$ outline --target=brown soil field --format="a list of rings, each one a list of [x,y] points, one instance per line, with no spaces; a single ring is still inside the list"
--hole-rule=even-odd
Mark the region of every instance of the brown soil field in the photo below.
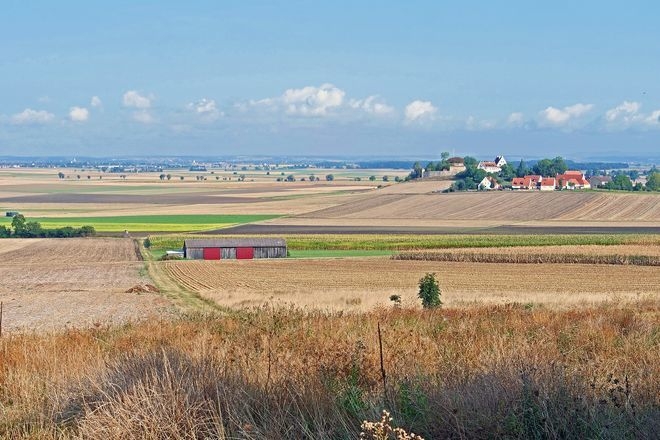
[[[304,216],[319,219],[332,218],[355,219],[431,219],[454,220],[500,220],[510,223],[527,222],[535,220],[660,222],[660,194],[630,194],[587,192],[508,192],[489,193],[481,192],[422,195],[390,194],[373,194],[366,198],[312,213]]]
[[[134,242],[129,239],[85,239],[0,239],[0,299],[3,303],[3,327],[5,331],[19,330],[28,331],[67,327],[80,327],[139,319],[165,313],[169,307],[168,301],[158,294],[150,293],[132,294],[124,292],[133,286],[150,281],[142,275],[143,263],[139,261]]]
[[[426,273],[436,273],[443,293],[441,298],[448,306],[468,306],[477,304],[540,303],[556,307],[571,307],[581,305],[590,305],[611,301],[660,300],[660,270],[656,267],[570,264],[555,264],[531,265],[413,261],[398,261],[385,258],[341,258],[336,259],[228,261],[218,262],[196,261],[177,261],[164,263],[161,267],[182,286],[224,306],[251,306],[271,302],[291,303],[302,306],[338,310],[367,310],[380,305],[388,305],[390,295],[401,295],[404,304],[419,304],[416,294],[418,281]]]
[[[648,244],[646,245],[573,245],[551,246],[530,246],[508,247],[472,248],[462,248],[444,249],[437,252],[460,254],[472,253],[485,254],[516,254],[523,255],[544,253],[569,255],[574,254],[609,255],[629,255],[660,256],[660,244]],[[434,250],[422,251],[426,253],[431,253],[435,252]]]

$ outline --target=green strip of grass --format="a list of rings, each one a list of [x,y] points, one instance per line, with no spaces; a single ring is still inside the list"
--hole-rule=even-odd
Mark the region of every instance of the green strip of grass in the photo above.
[[[186,232],[207,230],[221,228],[280,217],[277,215],[138,215],[132,216],[88,217],[44,217],[38,218],[28,217],[26,221],[38,221],[43,228],[56,228],[68,226],[77,227],[88,225],[92,226],[99,232],[120,232],[125,230],[151,232]],[[4,217],[4,224],[10,224],[12,219]]]

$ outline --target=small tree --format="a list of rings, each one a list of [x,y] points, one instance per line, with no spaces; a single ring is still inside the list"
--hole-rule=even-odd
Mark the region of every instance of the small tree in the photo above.
[[[440,298],[441,291],[438,283],[435,277],[435,273],[428,273],[419,280],[419,291],[418,295],[422,301],[422,306],[426,309],[440,307],[442,304]]]
[[[332,181],[334,180],[334,176],[333,174],[329,174],[325,176],[326,181]]]

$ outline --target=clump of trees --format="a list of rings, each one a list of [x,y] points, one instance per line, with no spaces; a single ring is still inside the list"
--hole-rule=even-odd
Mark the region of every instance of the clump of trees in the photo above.
[[[434,273],[428,273],[420,279],[418,284],[419,288],[418,295],[422,302],[423,308],[427,309],[440,307],[442,304],[440,298],[441,293],[440,288]]]
[[[58,228],[44,229],[39,222],[33,221],[27,221],[23,214],[18,214],[13,217],[11,228],[4,226],[0,226],[0,238],[61,238],[82,237],[93,236],[97,234],[93,226],[83,226],[79,228],[71,227],[70,226]]]

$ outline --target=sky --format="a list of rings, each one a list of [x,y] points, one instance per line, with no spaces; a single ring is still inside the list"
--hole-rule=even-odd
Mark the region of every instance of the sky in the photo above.
[[[500,1],[198,1],[85,1],[3,0],[0,12],[0,155],[38,156],[43,155],[101,156],[150,155],[275,155],[396,157],[437,156],[443,151],[487,157],[499,154],[532,158],[561,155],[574,159],[627,156],[660,157],[660,3],[648,1]]]

